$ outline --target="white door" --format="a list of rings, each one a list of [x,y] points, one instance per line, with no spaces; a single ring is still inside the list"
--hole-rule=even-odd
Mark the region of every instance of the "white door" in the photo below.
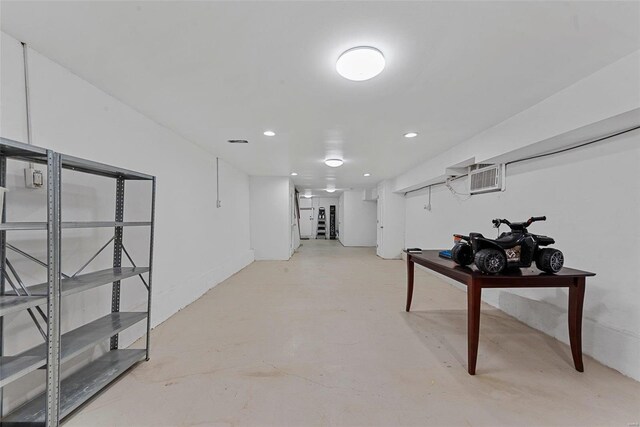
[[[382,192],[379,192],[377,203],[377,239],[376,252],[378,256],[382,257],[383,239],[383,229],[384,231],[383,222],[383,199]]]
[[[309,238],[313,237],[313,228],[314,212],[314,208],[300,208],[300,230],[301,238]]]

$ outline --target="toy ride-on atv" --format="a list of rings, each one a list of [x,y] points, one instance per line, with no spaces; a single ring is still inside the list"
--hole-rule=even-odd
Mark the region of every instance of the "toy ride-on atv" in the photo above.
[[[467,236],[454,234],[455,244],[451,252],[452,260],[463,267],[474,263],[480,271],[490,274],[498,274],[508,267],[527,268],[535,261],[537,268],[547,273],[557,273],[563,267],[564,259],[562,251],[551,248],[540,248],[555,243],[555,239],[545,236],[528,233],[527,227],[536,221],[546,221],[546,216],[532,217],[525,222],[512,223],[505,219],[496,219],[492,221],[495,228],[503,224],[510,226],[511,232],[503,232],[496,240],[485,238],[481,233],[471,233]]]

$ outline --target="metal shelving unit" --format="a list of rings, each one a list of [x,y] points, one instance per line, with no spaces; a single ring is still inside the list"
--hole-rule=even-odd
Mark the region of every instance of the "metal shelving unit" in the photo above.
[[[0,137],[0,186],[6,186],[7,158],[47,165],[47,222],[5,222],[6,216],[4,208],[0,228],[0,380],[0,410],[3,424],[19,424],[57,426],[62,418],[69,414],[137,363],[149,359],[151,295],[156,182],[153,176],[70,156]],[[67,169],[114,179],[116,183],[116,205],[114,221],[62,222],[61,194],[63,186],[61,169]],[[60,305],[63,297],[112,283],[111,313],[65,333],[60,331]],[[77,271],[69,276],[61,271],[61,253],[62,229],[114,228],[114,236]],[[15,355],[4,355],[4,316],[23,312],[27,312],[42,335],[44,343]],[[8,413],[3,410],[3,387],[40,368],[46,368],[46,387],[43,393]],[[151,185],[150,221],[124,222],[125,184],[127,180],[148,180]],[[138,277],[145,286],[147,293],[146,312],[120,312],[120,293],[123,279]],[[149,257],[147,266],[137,266],[122,242],[126,227],[149,227]],[[46,231],[47,260],[43,261],[7,242],[7,234],[13,231],[39,231]],[[47,269],[47,282],[29,286],[24,284],[16,270],[7,258],[7,251],[11,251]],[[110,339],[110,351],[64,378],[60,378],[61,364]],[[118,333],[146,319],[146,341],[144,350],[118,349]],[[82,272],[109,244],[113,244],[113,268],[86,273]],[[131,266],[123,266],[123,255],[127,258]],[[38,315],[44,320],[44,328],[39,324]]]
[[[64,229],[101,228],[121,227],[142,226],[150,226],[152,222],[129,222],[102,221],[98,222],[61,222],[61,228]],[[0,224],[0,231],[5,230],[47,230],[47,222],[14,222],[12,223],[6,223]]]

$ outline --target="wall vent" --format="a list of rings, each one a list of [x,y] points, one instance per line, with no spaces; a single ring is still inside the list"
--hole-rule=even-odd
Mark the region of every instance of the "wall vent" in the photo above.
[[[229,142],[227,143],[240,144],[245,144],[249,142],[247,140],[239,139],[232,139],[227,141]]]
[[[504,191],[505,187],[505,169],[504,164],[493,165],[483,164],[469,166],[469,194],[475,194],[498,191]]]

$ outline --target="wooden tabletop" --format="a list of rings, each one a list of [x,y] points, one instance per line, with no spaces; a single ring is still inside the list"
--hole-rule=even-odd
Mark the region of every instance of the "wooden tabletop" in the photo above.
[[[534,279],[538,278],[547,280],[554,277],[563,278],[588,277],[595,276],[595,273],[564,267],[557,273],[547,273],[537,269],[533,266],[529,268],[509,269],[500,274],[494,275],[488,275],[479,271],[473,263],[467,267],[463,267],[458,265],[450,259],[443,258],[438,255],[439,250],[424,250],[420,253],[406,253],[411,257],[412,261],[463,283],[467,282],[473,278],[490,278],[497,281],[502,280],[512,280],[516,278]]]

